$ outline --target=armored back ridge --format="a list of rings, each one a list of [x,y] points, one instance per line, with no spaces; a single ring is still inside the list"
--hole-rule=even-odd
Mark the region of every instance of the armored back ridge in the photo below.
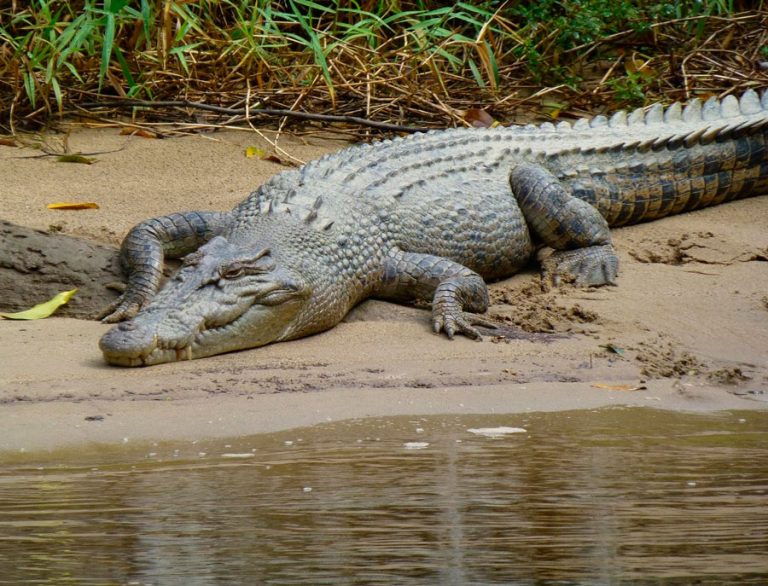
[[[230,212],[190,212],[149,220],[135,227],[123,241],[122,257],[129,281],[127,291],[107,312],[106,322],[123,321],[104,336],[100,344],[107,362],[123,365],[141,365],[210,355],[300,337],[332,327],[356,304],[368,297],[401,300],[422,299],[432,301],[434,330],[476,337],[488,300],[485,281],[507,277],[527,263],[538,245],[545,244],[556,250],[547,276],[556,282],[565,277],[582,285],[613,284],[619,267],[608,228],[654,219],[768,191],[768,158],[765,147],[768,124],[768,95],[749,91],[741,96],[645,109],[556,124],[507,128],[443,130],[351,147],[271,178]],[[180,272],[158,293],[163,257],[188,255]]]

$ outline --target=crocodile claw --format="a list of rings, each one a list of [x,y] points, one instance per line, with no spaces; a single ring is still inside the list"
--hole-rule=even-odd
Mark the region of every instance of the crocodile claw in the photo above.
[[[114,323],[131,319],[137,315],[144,305],[141,301],[128,298],[122,294],[117,300],[112,303],[95,317],[105,323]]]
[[[495,330],[496,326],[494,322],[479,315],[463,311],[437,310],[433,312],[433,318],[432,323],[434,332],[438,334],[443,331],[451,341],[457,333],[462,334],[474,340],[480,341],[482,336],[479,330],[472,326],[479,325]]]
[[[553,252],[543,263],[543,274],[545,282],[557,286],[563,283],[572,283],[578,286],[591,286],[614,285],[618,274],[618,259],[612,245],[608,244],[570,250]]]

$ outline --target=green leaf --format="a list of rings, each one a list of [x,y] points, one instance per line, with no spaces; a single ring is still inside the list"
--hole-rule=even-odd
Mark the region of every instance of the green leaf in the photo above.
[[[28,98],[32,107],[35,107],[36,99],[35,87],[35,83],[34,78],[32,72],[28,71],[25,71],[21,74],[23,75],[25,90]]]
[[[152,21],[152,17],[151,8],[148,0],[141,0],[141,9],[143,26],[145,41],[147,41],[151,38],[150,31],[150,22]]]
[[[106,11],[114,15],[118,14],[128,3],[128,0],[104,0],[104,6]]]
[[[616,354],[620,356],[624,355],[624,348],[619,347],[612,343],[608,343],[600,346],[605,349],[610,353]]]
[[[328,13],[335,12],[336,9],[316,3],[309,0],[293,0],[292,4],[294,3],[303,6],[316,9],[322,12],[326,12]]]
[[[169,52],[171,55],[175,55],[179,62],[182,66],[186,73],[189,74],[189,67],[185,55],[185,53],[190,51],[198,46],[203,43],[197,42],[198,43],[193,43],[182,46],[175,47]]]
[[[486,86],[485,82],[479,69],[473,60],[468,60],[468,64],[478,86],[485,89]]]
[[[63,106],[63,97],[61,89],[58,81],[55,77],[51,79],[51,84],[59,110],[61,110]]]
[[[116,57],[120,65],[123,75],[125,79],[129,85],[129,90],[134,88],[135,82],[130,70],[129,64],[127,62],[122,52],[119,47],[115,46],[114,51]]]
[[[56,157],[57,162],[86,164],[90,165],[97,161],[95,159],[86,157],[81,155],[73,154],[67,154]]]
[[[491,73],[493,77],[493,84],[494,89],[498,87],[501,81],[500,73],[495,53],[492,45],[488,41],[484,41],[484,45],[486,46],[488,58],[490,62],[491,68]]]
[[[71,62],[64,62],[63,66],[67,67],[75,78],[83,84],[83,80],[79,73]]]
[[[105,15],[105,27],[101,59],[99,70],[99,87],[101,87],[107,71],[112,53],[112,48],[114,43],[115,31],[115,16],[112,12]]]

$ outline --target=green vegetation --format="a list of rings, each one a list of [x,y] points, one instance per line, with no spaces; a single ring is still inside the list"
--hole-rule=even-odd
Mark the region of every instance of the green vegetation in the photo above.
[[[352,115],[381,120],[444,125],[459,118],[458,110],[483,105],[501,118],[523,105],[540,109],[542,101],[529,98],[542,88],[557,88],[555,113],[563,107],[636,106],[665,93],[683,99],[693,90],[717,93],[735,86],[768,86],[768,75],[755,71],[755,59],[765,56],[764,24],[768,17],[761,3],[720,0],[631,1],[567,0],[458,2],[451,5],[434,1],[362,0],[355,2],[308,0],[79,0],[34,0],[4,4],[0,11],[0,120],[38,124],[54,113],[73,109],[85,102],[123,98],[154,100],[186,99],[211,104],[277,108]]]

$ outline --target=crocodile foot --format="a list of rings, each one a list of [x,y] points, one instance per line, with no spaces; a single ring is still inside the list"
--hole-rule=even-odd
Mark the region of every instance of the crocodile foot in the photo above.
[[[444,332],[450,340],[454,339],[455,334],[459,333],[478,341],[482,339],[482,335],[480,331],[473,326],[478,325],[487,328],[494,329],[498,326],[494,321],[477,314],[459,310],[438,307],[433,309],[432,325],[434,333]]]
[[[612,245],[607,244],[562,251],[555,251],[542,261],[544,282],[557,286],[563,283],[572,283],[577,286],[591,286],[614,285],[618,274],[618,258]]]
[[[136,316],[147,302],[145,298],[135,295],[130,295],[127,291],[95,317],[105,323],[114,323],[131,319]]]

